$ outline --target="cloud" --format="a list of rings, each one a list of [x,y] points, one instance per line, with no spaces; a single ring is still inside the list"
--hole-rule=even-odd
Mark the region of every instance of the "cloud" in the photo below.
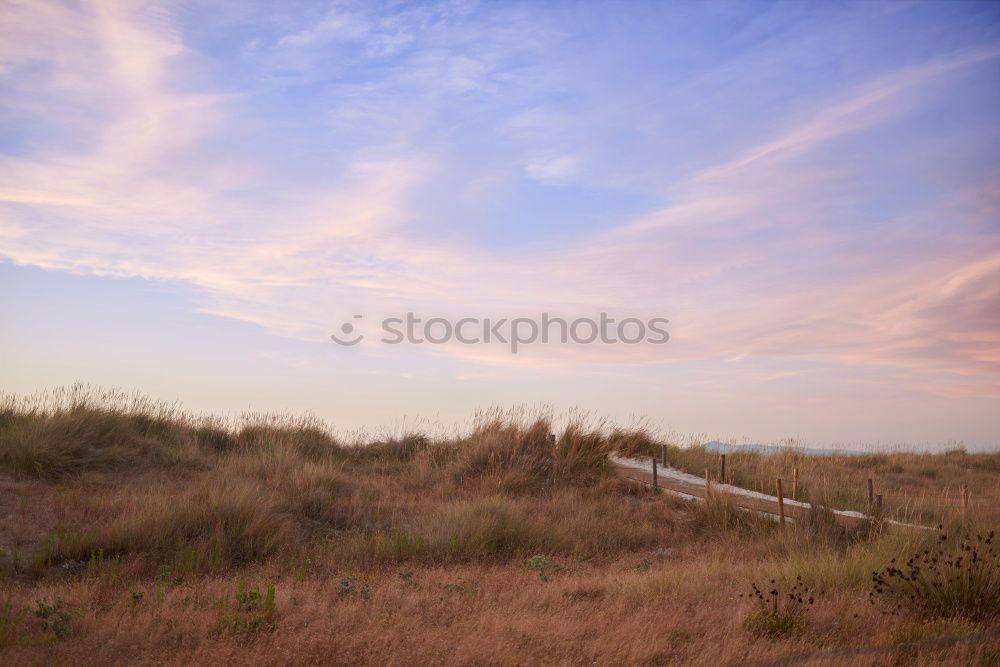
[[[299,50],[327,45],[332,42],[351,41],[358,41],[368,37],[371,33],[372,28],[368,19],[362,12],[335,5],[320,22],[307,28],[281,38],[275,47],[279,50]]]
[[[861,209],[848,180],[858,165],[832,157],[834,147],[896,122],[929,102],[921,87],[998,57],[995,49],[966,51],[876,76],[791,112],[778,133],[760,136],[716,162],[682,173],[650,167],[635,187],[658,202],[651,213],[619,215],[599,229],[576,229],[554,242],[499,245],[480,244],[437,222],[465,185],[487,182],[468,206],[479,215],[491,193],[524,174],[544,186],[603,184],[610,190],[646,167],[647,153],[614,162],[592,128],[611,127],[609,144],[636,113],[636,98],[577,112],[579,100],[561,107],[558,95],[539,104],[540,91],[572,74],[563,58],[531,67],[561,34],[544,21],[529,24],[516,12],[476,23],[463,9],[382,12],[339,4],[312,25],[300,25],[245,57],[275,71],[302,70],[301,86],[315,85],[329,71],[317,63],[343,52],[367,74],[323,84],[301,126],[282,134],[288,107],[274,117],[253,115],[288,80],[262,73],[252,95],[194,85],[197,69],[211,57],[188,47],[171,14],[143,4],[95,3],[78,10],[32,3],[14,5],[0,57],[4,80],[16,91],[11,114],[42,114],[49,140],[0,158],[6,181],[0,193],[0,254],[18,263],[88,273],[181,282],[195,287],[207,312],[260,324],[275,334],[321,340],[344,312],[386,313],[422,309],[433,315],[531,316],[557,307],[566,315],[595,316],[602,310],[671,318],[673,339],[668,346],[531,348],[514,358],[500,350],[454,346],[437,351],[463,361],[548,368],[592,364],[655,364],[743,358],[805,359],[913,370],[950,393],[997,396],[1000,244],[994,223],[996,187],[976,186],[929,201],[923,215],[955,222],[932,230],[933,246],[911,245],[891,258],[854,250],[853,245],[880,232],[843,229],[838,211]],[[257,146],[266,139],[281,147],[299,139],[305,162],[293,175],[282,170],[295,159]],[[911,228],[902,215],[884,225],[903,234]],[[974,222],[976,230],[950,235],[943,230]],[[86,141],[65,142],[83,124]],[[73,111],[78,103],[91,110],[82,121]]]
[[[545,185],[557,185],[573,181],[581,172],[579,159],[571,155],[558,155],[554,156],[539,156],[529,159],[525,167],[526,174],[531,178]]]

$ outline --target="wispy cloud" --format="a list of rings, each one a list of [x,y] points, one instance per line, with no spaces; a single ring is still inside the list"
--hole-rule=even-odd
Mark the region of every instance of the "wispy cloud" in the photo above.
[[[320,340],[344,313],[420,310],[435,314],[531,314],[545,310],[590,316],[602,310],[663,314],[673,321],[670,347],[535,348],[515,358],[490,348],[445,347],[439,353],[482,363],[547,367],[610,363],[666,363],[745,358],[809,359],[920,371],[946,393],[1000,396],[1000,236],[995,219],[997,196],[994,176],[970,173],[966,190],[932,193],[920,201],[921,225],[934,227],[933,243],[919,242],[911,203],[894,204],[880,214],[879,181],[854,188],[862,156],[879,168],[886,159],[856,146],[884,131],[876,150],[906,152],[918,129],[892,136],[917,110],[941,108],[934,87],[979,67],[995,68],[1000,49],[976,46],[869,73],[775,113],[760,132],[723,147],[706,134],[704,155],[690,150],[673,163],[652,153],[684,146],[683,127],[652,128],[649,103],[668,104],[672,95],[606,80],[590,86],[587,69],[574,65],[572,29],[526,8],[472,10],[461,3],[399,10],[340,3],[307,25],[296,23],[245,44],[237,58],[259,70],[245,91],[198,73],[222,56],[189,46],[176,13],[141,4],[93,3],[81,7],[15,2],[5,21],[0,60],[9,116],[26,127],[39,122],[38,136],[0,158],[0,254],[19,263],[79,272],[185,282],[199,290],[206,311],[259,324],[278,334]],[[496,209],[496,199],[534,196],[533,186],[566,203],[587,187],[638,200],[646,213],[609,207],[600,225],[519,243],[487,244],[470,232]],[[677,115],[747,53],[737,53],[710,72],[676,85],[687,94]],[[509,224],[544,226],[548,210],[508,213]],[[868,216],[868,227],[845,225],[843,215]],[[612,147],[635,145],[636,153],[618,155]],[[648,69],[651,80],[669,67]]]

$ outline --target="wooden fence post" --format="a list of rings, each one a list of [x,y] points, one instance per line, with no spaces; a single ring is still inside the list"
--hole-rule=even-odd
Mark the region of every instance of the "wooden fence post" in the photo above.
[[[868,477],[867,482],[867,487],[868,507],[870,508],[874,505],[874,500],[873,479]]]
[[[791,497],[794,499],[798,499],[799,474],[799,470],[796,466],[793,470],[792,487],[792,492]]]
[[[781,479],[779,477],[776,481],[776,485],[778,504],[780,526],[785,527],[785,519],[784,504]]]
[[[721,483],[726,484],[726,454],[721,454],[720,461],[720,468],[719,479]]]
[[[654,494],[658,492],[658,484],[657,465],[657,461],[655,456],[651,457],[652,465],[652,470],[653,492]]]

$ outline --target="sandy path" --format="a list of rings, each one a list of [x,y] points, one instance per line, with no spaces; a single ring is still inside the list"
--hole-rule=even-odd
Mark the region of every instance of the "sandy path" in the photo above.
[[[657,485],[659,489],[687,499],[703,501],[706,494],[705,482],[703,478],[667,466],[657,465]],[[771,516],[777,519],[779,513],[777,497],[731,485],[713,482],[711,486],[711,492],[728,495],[737,507]],[[652,460],[614,456],[610,457],[619,475],[625,478],[648,485],[652,485]],[[811,509],[811,504],[786,498],[783,502],[786,519],[792,521],[804,518]],[[863,513],[849,510],[831,510],[839,523],[846,525],[859,525],[873,518]],[[931,527],[905,523],[886,518],[887,522],[894,525],[927,529]]]

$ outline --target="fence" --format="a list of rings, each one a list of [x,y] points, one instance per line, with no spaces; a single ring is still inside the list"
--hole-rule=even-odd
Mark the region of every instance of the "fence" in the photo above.
[[[967,484],[956,487],[943,487],[936,496],[927,489],[922,489],[919,495],[908,494],[898,488],[885,488],[874,475],[856,481],[856,495],[862,503],[836,509],[840,515],[849,515],[851,510],[876,518],[885,518],[893,523],[902,523],[930,528],[930,524],[957,517],[968,523],[976,514],[972,494]],[[788,500],[791,500],[796,513],[800,513],[804,502],[808,497],[808,479],[802,475],[799,466],[792,466],[789,477],[773,477],[771,494],[761,489],[756,490],[737,486],[740,491],[754,491],[766,495],[774,507],[762,510],[775,515],[783,526],[788,518]],[[690,495],[690,488],[680,488],[667,471],[672,471],[666,445],[661,445],[659,457],[649,456],[652,475],[651,489],[657,491],[664,488]],[[717,459],[717,478],[713,479],[712,467],[704,466],[704,481],[705,497],[711,497],[714,481],[732,485],[734,460],[721,453]],[[757,498],[757,510],[765,499]],[[740,493],[734,489],[728,489],[729,493]]]

